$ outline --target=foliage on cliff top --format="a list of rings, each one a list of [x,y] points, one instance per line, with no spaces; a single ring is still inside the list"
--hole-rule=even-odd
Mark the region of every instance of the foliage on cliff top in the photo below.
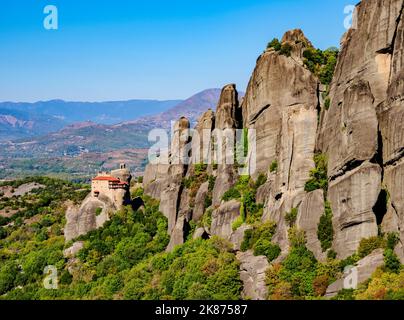
[[[324,51],[320,49],[308,48],[303,52],[304,63],[309,70],[317,76],[322,84],[327,85],[331,83],[336,65],[339,52],[338,48],[330,48]]]

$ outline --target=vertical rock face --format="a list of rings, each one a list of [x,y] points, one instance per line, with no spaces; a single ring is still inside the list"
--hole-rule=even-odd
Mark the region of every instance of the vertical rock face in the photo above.
[[[168,219],[168,232],[171,236],[171,240],[167,250],[171,250],[177,245],[183,243],[187,230],[187,226],[190,220],[199,221],[205,212],[205,201],[209,191],[209,185],[208,181],[202,183],[193,196],[191,191],[184,187],[182,183],[184,178],[193,178],[195,174],[195,165],[211,163],[217,164],[217,168],[210,167],[209,172],[217,177],[212,194],[214,208],[219,208],[223,194],[234,185],[238,177],[234,164],[222,163],[227,155],[226,148],[234,148],[232,138],[228,142],[222,134],[225,129],[235,139],[235,130],[242,125],[241,111],[238,100],[238,95],[235,84],[224,86],[218,105],[216,115],[212,110],[208,110],[199,120],[195,128],[192,139],[189,130],[190,122],[183,117],[176,123],[167,164],[160,162],[148,165],[145,172],[144,183],[145,193],[160,200],[160,210]],[[232,222],[238,217],[240,209],[240,203],[233,204],[223,204],[222,210],[215,210],[212,219],[212,234],[222,235],[229,238],[232,231]],[[213,145],[219,143],[216,139],[222,139],[223,148],[216,150]],[[190,156],[190,165],[185,165],[183,160]]]
[[[287,57],[269,49],[258,58],[257,64],[250,80],[242,106],[244,127],[256,130],[257,148],[257,172],[267,172],[271,163],[277,160],[283,146],[281,140],[283,130],[293,134],[293,129],[288,130],[285,125],[294,125],[293,118],[297,115],[303,122],[304,129],[316,131],[317,116],[316,109],[318,105],[318,82],[311,72],[302,66],[300,62],[291,57]],[[309,41],[304,37],[302,31],[286,33],[284,39],[291,43],[293,53],[297,50],[302,51],[302,44],[309,45]],[[308,131],[299,132],[309,139],[313,139]],[[306,114],[308,119],[302,119]],[[294,44],[300,40],[299,44]]]
[[[215,125],[215,130],[213,133],[215,141],[215,145],[222,145],[222,148],[213,151],[214,162],[218,164],[216,180],[213,192],[213,206],[216,207],[220,205],[222,196],[228,190],[235,184],[238,177],[237,171],[233,165],[234,159],[234,155],[229,161],[229,150],[234,151],[234,143],[226,138],[228,137],[232,137],[234,141],[236,135],[235,130],[242,125],[241,110],[239,104],[237,91],[235,85],[233,84],[224,87],[217,107]]]
[[[402,71],[402,51],[403,43],[402,20],[403,0],[378,0],[376,1],[362,1],[356,8],[356,20],[343,39],[341,51],[330,90],[331,105],[328,111],[323,111],[322,120],[317,147],[328,156],[328,174],[330,181],[329,197],[334,214],[333,222],[335,231],[334,248],[340,258],[344,258],[355,252],[361,239],[377,235],[377,219],[383,210],[375,207],[382,187],[386,186],[392,198],[389,219],[395,218],[402,221],[403,211],[397,210],[403,198],[403,192],[397,190],[396,186],[400,183],[402,174],[400,168],[401,152],[404,142],[402,138],[403,130],[402,124],[403,88],[400,82]]]
[[[333,247],[340,258],[344,258],[356,252],[361,239],[377,236],[378,232],[376,218],[372,208],[376,203],[381,190],[381,169],[379,165],[366,162],[361,166],[353,170],[338,178],[330,184],[329,191],[329,198],[333,212],[333,223],[335,230],[334,242]]]
[[[98,198],[94,198],[90,193],[79,207],[69,203],[66,213],[66,224],[64,230],[65,241],[69,241],[74,239],[91,231],[101,227],[109,218],[109,214],[117,210],[118,209],[108,196],[101,196]],[[96,212],[99,207],[102,211],[97,217]]]
[[[242,295],[244,299],[261,300],[266,300],[268,295],[268,291],[265,282],[266,277],[265,273],[269,266],[267,259],[263,256],[254,256],[252,252],[248,251],[244,253],[240,252],[236,255],[241,264],[240,269],[240,277],[244,284],[243,292]]]
[[[293,209],[297,209],[296,227],[305,231],[308,247],[320,261],[325,259],[317,233],[320,219],[325,213],[325,200],[329,201],[333,213],[332,224],[334,230],[332,248],[341,260],[355,253],[362,239],[378,235],[378,225],[385,232],[399,232],[401,241],[395,250],[404,262],[404,31],[403,12],[404,0],[363,0],[356,8],[354,27],[345,34],[332,83],[329,87],[321,84],[317,78],[304,64],[304,51],[312,46],[301,30],[291,30],[284,35],[281,45],[290,47],[290,54],[282,54],[282,50],[268,49],[259,57],[241,106],[235,85],[228,85],[223,88],[216,113],[209,109],[201,118],[195,128],[198,133],[191,142],[192,165],[187,166],[176,162],[189,153],[187,149],[189,121],[181,119],[177,124],[168,164],[158,163],[147,167],[144,179],[145,193],[160,199],[160,210],[168,217],[171,239],[168,251],[184,241],[190,220],[200,221],[210,203],[208,196],[212,197],[210,228],[199,228],[196,237],[219,236],[233,242],[235,250],[239,251],[244,232],[250,227],[245,224],[236,231],[232,230],[234,222],[240,215],[240,203],[235,200],[227,202],[222,201],[223,194],[236,184],[238,177],[237,166],[217,160],[224,160],[230,141],[216,135],[216,130],[228,130],[232,139],[236,129],[248,129],[249,146],[255,130],[256,142],[256,166],[253,172],[253,157],[249,149],[249,170],[254,179],[261,173],[268,174],[267,182],[258,189],[255,200],[264,205],[263,221],[271,220],[278,226],[272,240],[281,246],[282,254],[280,261],[289,249],[288,230],[285,215]],[[265,258],[239,253],[245,298],[266,299],[264,275],[267,266]],[[305,191],[305,184],[310,178],[310,171],[315,168],[314,157],[315,153],[321,153],[328,158],[328,190]],[[188,190],[183,184],[184,177],[191,180],[197,176],[195,166],[209,159],[213,160],[213,165],[207,166],[207,173],[217,178],[214,186],[207,181],[200,181],[195,190]],[[216,149],[217,139],[222,139],[224,149]],[[329,107],[325,105],[326,94],[330,100]]]
[[[234,221],[237,219],[240,214],[241,203],[235,200],[231,201],[227,202],[222,205],[217,209],[213,211],[212,215],[212,219],[211,234],[219,236],[222,238],[229,240],[233,232],[232,226]]]
[[[271,220],[277,223],[278,228],[273,240],[278,242],[284,251],[288,249],[287,228],[284,217],[286,212],[299,206],[305,195],[304,189],[305,183],[309,178],[309,172],[314,166],[313,160],[316,142],[319,100],[319,83],[316,77],[303,65],[302,58],[304,50],[312,46],[301,30],[293,30],[285,34],[282,41],[283,45],[288,44],[291,48],[291,56],[289,57],[269,49],[259,57],[257,64],[249,83],[242,107],[244,126],[250,130],[255,130],[256,136],[256,171],[251,175],[256,176],[260,173],[269,173],[269,178],[267,184],[259,191],[259,199],[265,203],[264,214],[264,220]],[[269,172],[271,164],[275,165],[276,170]]]
[[[304,230],[306,234],[307,244],[307,248],[314,253],[316,259],[322,261],[326,259],[325,254],[322,250],[320,241],[318,239],[317,233],[320,220],[321,217],[324,213],[325,209],[324,198],[324,194],[323,190],[317,190],[307,194],[301,204],[299,210],[297,219],[296,224],[298,228]]]
[[[186,172],[188,154],[187,146],[190,142],[190,131],[189,133],[190,123],[186,118],[182,118],[175,123],[170,149],[168,155],[160,155],[160,159],[147,166],[144,179],[145,193],[160,200],[160,210],[168,219],[168,233],[171,234],[176,225],[181,194],[182,186],[182,180]]]

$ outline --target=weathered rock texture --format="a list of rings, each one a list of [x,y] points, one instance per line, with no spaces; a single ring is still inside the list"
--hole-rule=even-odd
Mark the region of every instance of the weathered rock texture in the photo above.
[[[357,289],[359,285],[369,279],[376,270],[377,268],[381,267],[384,263],[383,249],[376,250],[368,256],[359,261],[356,265],[353,270],[344,274],[342,278],[339,279],[327,288],[326,297],[332,297],[336,295],[343,289],[350,289],[352,288]]]
[[[262,256],[254,256],[250,250],[246,252],[238,252],[237,257],[241,264],[240,269],[240,277],[243,282],[244,286],[242,296],[244,299],[261,300],[267,300],[268,293],[265,282],[265,273],[269,266],[269,264],[266,257]]]
[[[303,200],[299,208],[299,211],[296,223],[297,227],[305,231],[306,232],[307,246],[308,249],[313,252],[316,258],[321,261],[325,260],[326,256],[321,247],[321,244],[319,240],[317,234],[318,226],[321,217],[324,213],[325,209],[324,199],[324,195],[323,190],[317,190],[307,194]]]
[[[233,147],[232,140],[236,135],[235,129],[239,128],[242,124],[241,110],[239,104],[237,91],[235,85],[231,84],[223,88],[216,113],[211,110],[202,115],[197,124],[193,133],[189,131],[190,124],[184,117],[175,125],[174,135],[169,151],[161,155],[154,163],[147,165],[143,182],[146,194],[160,200],[160,210],[168,219],[168,232],[171,236],[171,240],[167,250],[171,251],[175,246],[184,242],[190,220],[197,222],[201,219],[206,210],[206,199],[211,192],[214,212],[212,222],[211,234],[223,236],[229,238],[232,232],[232,222],[239,216],[240,204],[228,203],[222,203],[222,195],[237,182],[238,173],[232,161],[229,165],[224,162],[227,155],[226,151]],[[195,176],[195,165],[210,163],[207,171],[217,179],[213,190],[209,190],[209,182],[205,181],[199,185],[197,190],[191,191],[183,186],[184,179],[189,179]],[[233,138],[228,141],[221,135],[224,129]],[[217,140],[222,138],[223,148],[214,148],[221,141]],[[190,156],[190,162],[184,161]],[[200,232],[198,236],[206,236]]]
[[[260,189],[257,196],[258,202],[265,202],[264,220],[271,220],[277,223],[278,228],[273,240],[279,243],[284,251],[288,250],[287,229],[284,217],[286,212],[298,207],[305,196],[304,186],[309,177],[309,172],[314,166],[313,160],[316,142],[319,100],[319,83],[317,79],[302,63],[302,55],[304,50],[311,46],[310,42],[305,38],[301,30],[294,30],[284,34],[283,43],[289,43],[292,48],[292,55],[288,57],[270,49],[260,56],[248,86],[242,106],[244,126],[250,130],[255,130],[256,136],[256,170],[250,165],[251,174],[254,178],[260,173],[268,173],[268,183]],[[274,172],[269,172],[270,165],[275,163],[278,169]]]
[[[107,220],[109,220],[110,215],[118,209],[108,197],[100,195],[100,197],[94,198],[90,193],[80,206],[69,204],[66,211],[66,224],[64,230],[65,241],[69,241],[98,228],[102,227]],[[99,215],[95,214],[98,208],[102,209]]]
[[[334,231],[332,248],[341,260],[356,252],[361,240],[378,235],[378,225],[385,232],[396,232],[400,234],[400,241],[395,251],[404,260],[404,41],[403,0],[365,0],[357,5],[354,26],[344,35],[333,81],[329,87],[319,83],[319,79],[304,65],[304,51],[313,46],[300,30],[292,30],[283,35],[282,44],[291,46],[290,56],[269,48],[259,57],[241,104],[234,84],[223,87],[216,113],[209,109],[201,118],[195,128],[199,135],[191,143],[191,165],[176,164],[189,150],[184,147],[191,137],[186,133],[190,123],[182,118],[176,126],[176,136],[184,139],[174,139],[167,157],[168,163],[158,162],[147,167],[144,179],[145,193],[160,199],[160,210],[168,217],[171,240],[168,250],[184,241],[190,220],[201,221],[208,208],[212,214],[212,226],[197,228],[194,238],[215,235],[230,240],[238,252],[247,225],[233,231],[233,223],[240,215],[240,202],[234,200],[227,202],[222,201],[224,193],[234,186],[240,175],[236,165],[215,162],[226,157],[225,148],[231,143],[225,139],[224,150],[218,150],[215,145],[218,141],[216,130],[228,130],[232,139],[236,129],[248,130],[249,146],[256,144],[255,148],[249,148],[247,169],[254,179],[261,173],[268,175],[267,182],[257,190],[256,202],[264,204],[263,221],[274,221],[277,226],[273,241],[280,245],[282,252],[280,262],[289,250],[288,230],[291,226],[285,222],[285,215],[294,208],[298,210],[296,226],[305,231],[308,247],[320,261],[327,257],[317,237],[318,226],[325,209],[325,201],[329,201],[333,214],[332,222]],[[250,253],[239,254],[245,298],[265,299],[264,271],[268,265],[264,257],[255,257]],[[328,159],[328,190],[305,191],[305,184],[310,178],[310,171],[315,168],[314,157],[316,153],[323,153]],[[217,179],[211,191],[206,180],[192,191],[184,187],[183,180],[195,177],[195,164],[211,159],[206,171]],[[380,255],[362,261],[359,265],[373,269],[381,263]],[[211,196],[212,204],[209,209],[206,204]],[[365,270],[363,280],[371,274]],[[326,94],[331,102],[326,107]]]
[[[403,231],[403,210],[400,206],[403,200],[403,190],[399,185],[403,179],[400,165],[404,141],[403,137],[402,116],[403,102],[402,71],[403,23],[402,18],[403,0],[378,0],[376,1],[363,1],[356,6],[357,19],[354,23],[354,28],[350,29],[344,37],[338,62],[330,90],[331,105],[328,111],[324,110],[317,147],[329,156],[328,174],[330,179],[329,197],[334,213],[334,222],[335,236],[334,247],[340,258],[345,258],[355,252],[361,239],[377,235],[377,224],[383,217],[384,208],[375,207],[383,185],[392,197],[389,218],[394,218],[399,223],[395,227],[395,231]],[[404,236],[401,232],[401,242]]]

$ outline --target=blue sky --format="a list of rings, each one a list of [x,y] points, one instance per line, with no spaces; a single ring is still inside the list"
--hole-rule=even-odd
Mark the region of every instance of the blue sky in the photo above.
[[[33,101],[55,99],[91,101],[120,100],[139,98],[166,99],[186,98],[206,88],[221,87],[228,83],[236,83],[240,90],[244,90],[255,64],[256,59],[273,37],[281,37],[287,29],[301,28],[314,45],[324,49],[331,46],[338,46],[340,38],[345,31],[343,23],[345,18],[344,7],[357,2],[350,0],[151,0],[1,0],[0,5],[0,101]],[[47,30],[43,27],[44,7],[51,4],[58,6],[59,30]]]

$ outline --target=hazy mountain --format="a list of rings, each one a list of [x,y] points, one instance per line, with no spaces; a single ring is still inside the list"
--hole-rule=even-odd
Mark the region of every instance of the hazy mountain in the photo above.
[[[215,109],[219,100],[221,89],[213,88],[215,89],[209,89],[202,91],[179,103],[179,104],[168,110],[151,116],[147,116],[120,124],[117,126],[136,125],[134,124],[146,127],[157,127],[170,128],[170,122],[178,119],[183,116],[188,118],[192,122],[196,122],[201,115],[209,109]]]
[[[100,102],[93,103],[91,102],[68,102],[60,100],[53,100],[49,101],[42,101],[34,103],[22,103],[6,102],[0,103],[0,141],[8,140],[12,140],[42,135],[59,130],[68,125],[76,122],[91,121],[96,123],[110,125],[165,111],[179,104],[183,100],[169,100],[165,101],[151,100],[139,100]]]
[[[93,153],[102,153],[125,149],[143,149],[149,147],[148,136],[149,131],[154,128],[170,128],[171,121],[175,121],[182,116],[188,117],[194,123],[204,111],[210,108],[215,109],[220,95],[221,89],[207,89],[179,103],[163,112],[114,125],[101,124],[94,121],[87,121],[75,122],[57,131],[32,137],[10,141],[0,142],[0,167],[11,173],[28,168],[36,164],[38,159],[72,158],[81,158],[82,154]],[[125,115],[130,114],[125,106],[121,106],[121,113]],[[46,168],[47,172],[51,172],[53,168]],[[21,159],[25,159],[22,163]]]

